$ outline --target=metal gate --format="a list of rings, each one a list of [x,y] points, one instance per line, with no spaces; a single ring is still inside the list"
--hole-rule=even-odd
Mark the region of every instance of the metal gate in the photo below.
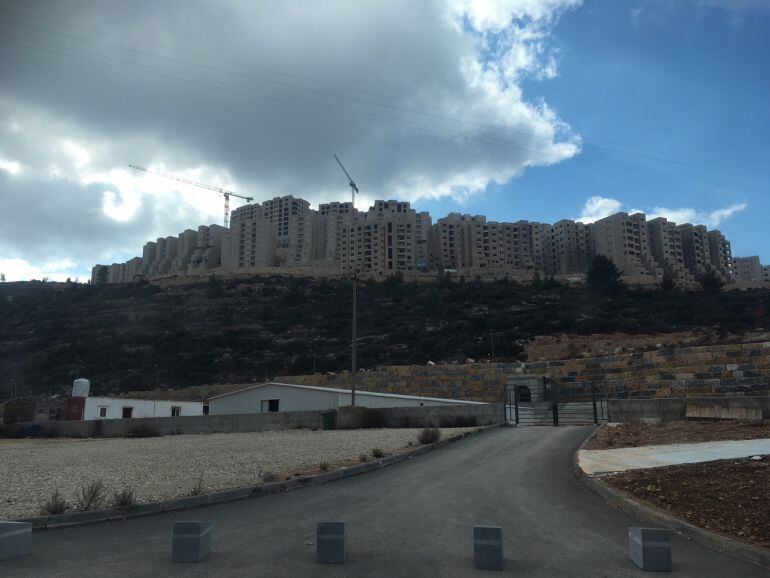
[[[543,390],[542,401],[531,401],[526,395],[522,396],[521,388],[515,385],[506,387],[504,398],[505,417],[507,422],[519,426],[556,425],[582,425],[597,424],[609,421],[609,414],[606,396],[592,387],[589,393],[567,394],[560,392],[557,384],[550,382],[545,382]]]

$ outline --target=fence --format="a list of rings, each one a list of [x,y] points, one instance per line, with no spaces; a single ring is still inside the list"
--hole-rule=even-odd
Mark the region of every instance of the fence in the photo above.
[[[263,431],[275,431],[304,428],[317,429],[376,427],[454,427],[474,425],[489,425],[502,422],[502,407],[498,404],[481,404],[477,405],[458,405],[384,408],[342,407],[337,411],[329,410],[222,415],[77,421],[55,421],[38,424],[24,423],[7,425],[0,432],[6,436],[22,437],[26,435],[57,437],[149,437],[161,435],[213,433],[239,433]],[[367,416],[358,422],[350,416],[351,410]]]

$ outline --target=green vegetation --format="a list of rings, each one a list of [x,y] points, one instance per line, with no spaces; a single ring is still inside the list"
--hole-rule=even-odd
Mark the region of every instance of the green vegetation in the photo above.
[[[622,272],[610,259],[603,255],[597,255],[592,262],[587,275],[587,283],[590,288],[598,292],[610,295],[616,295],[623,289]]]
[[[700,276],[698,280],[704,292],[711,293],[718,293],[725,284],[713,268],[708,267],[703,275]]]
[[[18,391],[63,393],[76,377],[91,378],[93,395],[156,387],[180,387],[213,383],[249,383],[285,375],[346,370],[350,365],[351,284],[345,281],[266,277],[210,281],[164,289],[145,283],[126,285],[28,282],[0,284],[0,398],[13,379]],[[358,367],[369,369],[388,364],[419,364],[488,359],[494,342],[494,361],[513,361],[524,358],[524,346],[531,337],[559,333],[660,333],[706,328],[718,334],[770,327],[770,289],[722,292],[648,291],[622,287],[607,294],[589,287],[569,288],[547,278],[526,286],[509,280],[451,282],[445,276],[420,284],[394,278],[380,283],[361,281],[358,292]]]

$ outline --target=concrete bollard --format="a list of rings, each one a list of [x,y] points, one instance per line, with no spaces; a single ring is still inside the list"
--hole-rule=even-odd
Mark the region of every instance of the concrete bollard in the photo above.
[[[344,522],[318,522],[317,527],[317,563],[322,564],[343,564],[345,561],[345,526]]]
[[[194,521],[187,521],[185,522],[175,522],[173,529],[172,561],[176,563],[193,563],[202,561],[208,556],[211,550],[212,537],[213,533],[213,523]]]
[[[31,553],[32,539],[32,524],[24,522],[0,521],[0,560],[4,560],[21,556]]]
[[[640,568],[645,571],[670,572],[672,568],[671,547],[671,531],[666,529],[652,528],[629,527],[629,551],[631,560]]]
[[[473,530],[474,542],[474,554],[475,566],[478,569],[493,570],[503,570],[503,554],[502,531],[502,527],[480,526],[475,526]]]

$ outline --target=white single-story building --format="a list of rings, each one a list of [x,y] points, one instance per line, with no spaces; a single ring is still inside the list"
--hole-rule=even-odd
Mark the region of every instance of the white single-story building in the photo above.
[[[351,405],[351,390],[347,389],[268,382],[225,394],[213,397],[208,400],[210,415],[258,413],[318,410],[335,410],[339,407]],[[467,404],[486,405],[482,402],[425,397],[356,390],[356,405],[370,408],[389,407],[432,406]]]
[[[160,417],[195,416],[203,415],[203,402],[185,401],[151,400],[105,397],[72,397],[68,398],[67,419],[82,420],[117,419]]]

